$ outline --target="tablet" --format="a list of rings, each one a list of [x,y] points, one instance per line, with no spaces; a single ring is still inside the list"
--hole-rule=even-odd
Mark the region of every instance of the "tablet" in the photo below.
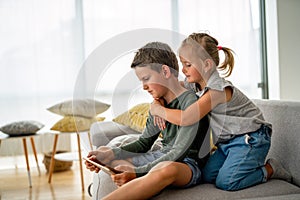
[[[112,175],[122,173],[122,171],[117,170],[111,167],[107,166],[99,161],[97,160],[98,161],[93,161],[86,157],[83,157],[83,159],[87,161],[88,162],[89,162],[97,167],[106,173],[110,175]]]

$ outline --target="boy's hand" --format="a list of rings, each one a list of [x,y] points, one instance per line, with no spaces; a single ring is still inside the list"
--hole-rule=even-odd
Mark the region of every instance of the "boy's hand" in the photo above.
[[[114,168],[120,171],[123,171],[123,173],[112,175],[111,174],[112,179],[118,187],[119,187],[128,182],[136,178],[136,174],[133,167],[125,165],[121,165]]]
[[[87,161],[85,161],[86,168],[90,170],[91,171],[95,171],[97,174],[100,170],[100,169],[91,163]],[[96,156],[92,155],[93,156],[88,156],[89,159],[95,162],[97,162]]]
[[[88,156],[87,157],[91,160],[97,162],[97,159],[105,164],[110,163],[114,158],[114,154],[110,147],[102,146],[97,149],[97,150],[89,152]],[[85,162],[86,168],[90,170],[91,171],[95,171],[97,174],[100,170],[100,169],[92,164],[86,161]]]

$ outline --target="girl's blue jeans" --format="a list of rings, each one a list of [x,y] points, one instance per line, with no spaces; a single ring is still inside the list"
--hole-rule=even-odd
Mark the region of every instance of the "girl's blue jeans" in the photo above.
[[[231,191],[242,189],[267,181],[267,172],[264,166],[265,162],[265,159],[270,147],[271,136],[271,129],[266,126],[262,125],[260,129],[255,132],[250,133],[234,137],[234,138],[224,143],[219,143],[217,146],[217,150],[212,154],[203,170],[203,178],[205,182],[215,183],[218,188]]]

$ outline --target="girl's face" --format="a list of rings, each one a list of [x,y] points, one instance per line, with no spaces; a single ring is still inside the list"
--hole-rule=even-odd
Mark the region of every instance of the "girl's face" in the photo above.
[[[168,89],[164,86],[167,84],[163,82],[164,79],[161,71],[160,73],[154,70],[147,66],[143,67],[135,67],[135,72],[137,76],[142,83],[143,87],[144,90],[148,91],[149,94],[155,99],[163,97]]]
[[[188,82],[193,83],[198,83],[204,80],[201,74],[203,70],[203,63],[200,58],[197,58],[192,51],[191,48],[185,47],[184,47],[180,49],[179,54],[180,62],[181,62],[183,67],[182,70],[182,71],[186,77]]]

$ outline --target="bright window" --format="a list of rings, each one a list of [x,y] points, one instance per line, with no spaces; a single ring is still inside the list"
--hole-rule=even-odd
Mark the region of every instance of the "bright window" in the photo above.
[[[260,82],[261,72],[259,38],[260,27],[258,19],[259,12],[257,1],[222,0],[191,0],[187,1],[181,0],[113,0],[109,1],[99,0],[66,0],[62,1],[58,0],[46,1],[35,0],[19,1],[0,1],[0,44],[0,65],[1,69],[0,78],[0,88],[1,92],[0,103],[1,116],[0,125],[8,122],[26,119],[33,119],[41,121],[49,126],[59,119],[45,109],[61,100],[72,99],[78,75],[86,59],[101,45],[116,36],[127,32],[144,28],[163,29],[177,32],[184,35],[199,31],[207,31],[219,41],[220,45],[232,48],[236,53],[236,65],[232,76],[230,80],[251,98],[261,98],[261,92],[256,83]],[[111,61],[97,81],[98,85],[93,93],[97,99],[113,103],[112,94],[116,90],[125,74],[130,73],[130,64],[134,54],[133,50],[128,50]],[[141,101],[151,101],[150,97],[138,88],[133,88],[136,93],[130,96],[129,103],[131,105]],[[87,84],[81,86],[83,90],[93,89]],[[90,77],[86,76],[83,81],[90,82]],[[128,41],[119,42],[120,47]],[[126,93],[126,87],[121,91]],[[157,40],[155,35],[152,40]],[[143,37],[142,33],[137,37]],[[134,101],[135,97],[140,99]]]

